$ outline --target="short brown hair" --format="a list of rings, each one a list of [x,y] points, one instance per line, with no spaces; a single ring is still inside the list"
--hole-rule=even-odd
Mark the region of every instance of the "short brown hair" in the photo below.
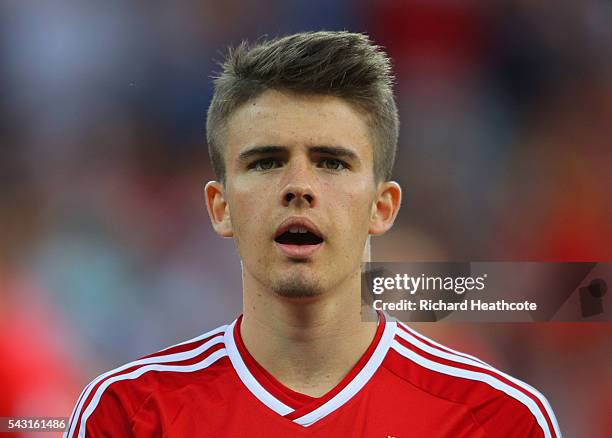
[[[321,31],[296,34],[261,42],[251,46],[245,41],[234,49],[230,49],[222,66],[223,70],[214,81],[214,93],[207,115],[207,139],[210,157],[217,179],[225,181],[225,167],[221,137],[226,121],[239,106],[269,90],[286,90],[300,93],[330,95],[342,98],[355,105],[366,113],[372,133],[374,164],[374,174],[377,180],[390,179],[396,151],[399,129],[399,120],[393,93],[393,76],[389,59],[380,47],[373,44],[367,35],[342,31]]]

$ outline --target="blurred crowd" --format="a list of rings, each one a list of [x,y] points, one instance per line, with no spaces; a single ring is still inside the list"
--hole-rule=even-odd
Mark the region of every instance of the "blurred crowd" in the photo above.
[[[26,1],[10,0],[0,3],[0,417],[19,415],[68,416],[82,386],[102,371],[230,321],[241,312],[240,263],[231,242],[215,236],[208,222],[203,196],[204,183],[213,178],[205,142],[204,119],[212,91],[211,80],[228,45],[305,30],[342,29],[368,33],[393,58],[402,128],[394,177],[403,185],[404,201],[395,229],[372,242],[375,261],[498,260],[610,261],[612,255],[612,4],[605,0],[554,1],[369,0],[233,0],[122,2]],[[419,325],[419,329],[457,348],[476,354],[542,390],[550,400],[566,436],[612,437],[612,331],[606,323],[553,324]]]

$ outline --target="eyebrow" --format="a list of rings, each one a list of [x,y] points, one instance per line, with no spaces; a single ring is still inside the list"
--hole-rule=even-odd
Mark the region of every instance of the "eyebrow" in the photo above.
[[[287,148],[280,146],[256,146],[241,152],[238,157],[239,161],[247,161],[254,156],[284,152],[287,152]]]
[[[335,157],[349,159],[347,160],[359,161],[357,154],[351,150],[340,146],[314,146],[308,149],[311,152],[319,153],[333,156]]]
[[[330,155],[335,157],[348,159],[350,160],[359,161],[357,154],[347,148],[339,146],[313,146],[308,148],[310,153],[311,152]],[[256,146],[241,152],[238,157],[239,161],[246,161],[255,156],[279,153],[287,153],[288,147],[280,146],[266,145],[268,146]]]

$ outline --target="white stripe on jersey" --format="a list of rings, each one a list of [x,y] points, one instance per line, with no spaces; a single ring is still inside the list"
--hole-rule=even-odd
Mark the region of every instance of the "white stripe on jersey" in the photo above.
[[[240,354],[236,345],[233,333],[237,320],[230,324],[227,328],[224,335],[226,349],[231,362],[240,379],[243,383],[253,394],[257,398],[265,405],[279,414],[283,416],[288,414],[294,411],[294,409],[280,401],[266,390],[255,378],[249,371]]]
[[[88,393],[90,387],[93,382],[90,382],[85,386],[80,395],[70,416],[68,424],[63,434],[62,433],[62,438],[67,438],[71,432],[72,429],[74,428],[73,423],[78,418],[78,414],[79,410],[78,408],[82,403],[82,401],[86,392]]]
[[[436,346],[441,350],[455,354],[455,355],[470,359],[480,363],[486,366],[490,366],[489,364],[483,361],[476,357],[469,355],[465,353],[454,350],[431,339],[425,336],[403,323],[398,321],[398,325],[404,328],[416,337],[424,339],[428,342]]]
[[[219,349],[212,353],[200,362],[189,365],[166,365],[154,364],[141,367],[129,373],[110,378],[102,383],[94,395],[90,404],[84,412],[80,425],[78,438],[85,438],[86,422],[97,406],[104,391],[113,383],[124,380],[135,379],[139,377],[143,374],[149,371],[181,372],[181,373],[201,370],[206,368],[221,358],[227,356],[226,349]]]
[[[184,360],[192,358],[202,353],[212,346],[223,342],[223,337],[219,336],[203,344],[197,348],[183,352],[159,356],[150,357],[133,361],[102,374],[96,378],[85,387],[71,415],[68,425],[67,433],[65,431],[62,438],[67,438],[73,435],[77,420],[85,402],[96,384],[112,375],[125,370],[134,366],[151,364],[156,363],[164,363]],[[172,346],[160,351],[162,352],[174,347],[201,340],[224,332],[227,326],[224,325],[192,339]]]
[[[515,388],[510,386],[503,382],[488,374],[471,371],[446,365],[430,360],[403,346],[397,341],[393,341],[392,348],[403,356],[424,367],[447,375],[478,381],[485,383],[496,389],[500,390],[524,404],[533,414],[544,433],[545,438],[551,438],[551,433],[545,418],[536,403],[529,397]]]
[[[172,348],[190,343],[197,342],[220,333],[223,333],[227,327],[227,324],[216,328],[210,331],[191,339],[182,342],[171,346],[159,351],[158,353],[163,352]]]
[[[377,371],[387,354],[397,330],[395,322],[387,322],[383,333],[375,350],[363,368],[341,391],[328,401],[316,409],[292,421],[303,426],[309,426],[313,424],[317,421],[333,412],[346,403],[362,389],[370,380]]]
[[[397,330],[398,335],[403,339],[424,351],[441,358],[491,371],[507,379],[513,383],[529,392],[541,402],[552,424],[557,437],[561,438],[561,433],[554,413],[546,397],[537,390],[528,384],[497,369],[487,364],[472,356],[457,352],[441,345],[408,327],[405,324],[397,323],[411,332],[440,347],[440,349],[433,348],[414,336],[402,331],[401,329]],[[452,350],[455,354],[447,353]]]

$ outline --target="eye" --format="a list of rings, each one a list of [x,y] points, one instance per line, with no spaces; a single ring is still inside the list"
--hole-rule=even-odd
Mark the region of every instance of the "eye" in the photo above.
[[[323,169],[338,171],[348,169],[348,165],[343,161],[338,159],[330,158],[325,158],[327,159],[323,159],[320,163],[320,167],[325,168]]]
[[[271,170],[277,168],[281,166],[280,160],[273,158],[264,158],[256,161],[251,164],[248,168],[257,171],[264,171]]]

